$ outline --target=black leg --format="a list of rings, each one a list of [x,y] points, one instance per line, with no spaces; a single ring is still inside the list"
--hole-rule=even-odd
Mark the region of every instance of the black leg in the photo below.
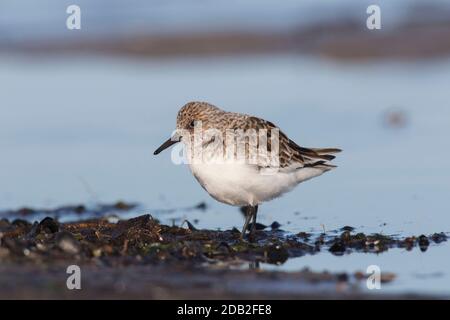
[[[255,208],[251,206],[247,206],[245,221],[241,235],[241,238],[243,238],[246,232],[251,219],[253,215],[254,209]]]
[[[255,229],[256,229],[256,224],[258,208],[258,206],[257,204],[254,208],[253,213],[252,225],[251,227],[250,234],[253,234]]]

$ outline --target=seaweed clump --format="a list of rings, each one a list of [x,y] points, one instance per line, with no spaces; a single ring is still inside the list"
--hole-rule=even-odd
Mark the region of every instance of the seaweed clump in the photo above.
[[[444,233],[438,233],[428,236],[423,235],[401,238],[393,236],[380,234],[379,233],[368,235],[361,233],[352,234],[348,229],[339,235],[330,238],[326,243],[329,247],[330,252],[336,255],[342,255],[354,251],[377,253],[380,253],[388,250],[391,248],[404,248],[409,251],[417,246],[422,252],[426,251],[432,242],[437,244],[447,240],[447,235]]]
[[[22,219],[16,219],[11,222],[6,219],[0,220],[0,259],[4,260],[43,263],[52,263],[56,260],[73,260],[88,263],[101,263],[109,265],[132,264],[158,264],[165,263],[186,264],[193,266],[231,264],[248,262],[257,263],[282,264],[291,258],[321,252],[324,248],[336,256],[355,252],[381,253],[391,248],[404,248],[408,250],[418,247],[425,252],[432,243],[440,243],[447,240],[446,233],[436,233],[429,236],[424,235],[401,238],[387,235],[356,233],[354,227],[346,226],[335,234],[313,234],[302,232],[295,235],[289,234],[280,229],[279,224],[257,228],[255,233],[250,239],[242,240],[237,229],[223,231],[198,229],[188,222],[186,228],[161,224],[158,220],[148,214],[125,220],[114,222],[106,217],[95,218],[74,222],[61,223],[53,217],[47,216],[39,222],[32,223]],[[111,206],[102,206],[110,210],[129,210],[133,207],[124,203],[118,203]],[[71,210],[81,210],[78,205]]]

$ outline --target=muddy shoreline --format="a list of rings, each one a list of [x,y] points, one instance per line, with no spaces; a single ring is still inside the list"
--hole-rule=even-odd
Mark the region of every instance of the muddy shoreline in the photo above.
[[[422,295],[372,294],[362,288],[368,276],[363,272],[347,273],[316,272],[307,268],[293,272],[267,271],[259,268],[260,263],[280,265],[290,259],[319,253],[339,255],[356,254],[379,254],[385,251],[398,248],[426,251],[430,245],[440,245],[448,239],[447,233],[401,237],[378,234],[357,233],[350,225],[328,233],[310,234],[303,232],[293,234],[285,233],[275,221],[271,226],[259,225],[254,236],[243,241],[237,229],[221,231],[213,230],[198,230],[187,221],[180,226],[166,226],[148,214],[125,220],[114,218],[107,213],[132,210],[134,205],[123,203],[100,206],[96,214],[102,216],[87,219],[82,216],[90,211],[82,206],[66,207],[43,211],[50,215],[72,212],[81,215],[78,221],[61,223],[49,216],[39,221],[32,222],[19,218],[0,220],[0,265],[2,270],[0,278],[0,298],[102,298],[183,299],[187,298],[210,299],[228,298],[232,299],[351,298],[365,299],[406,297],[411,298],[432,298]],[[82,290],[69,291],[66,286],[66,267],[74,264],[80,266],[83,274]],[[2,216],[26,216],[38,211],[32,209],[3,212]],[[381,283],[395,282],[396,275],[385,271],[381,276]]]
[[[253,270],[205,269],[194,269],[185,266],[161,265],[100,266],[94,265],[81,265],[82,279],[81,290],[68,290],[66,286],[66,280],[69,275],[66,272],[67,264],[61,263],[50,267],[31,265],[1,265],[0,270],[0,283],[3,287],[0,291],[0,299],[418,299],[439,299],[444,297],[420,294],[369,293],[360,289],[358,283],[342,274],[336,274],[306,270],[295,272],[257,272]]]

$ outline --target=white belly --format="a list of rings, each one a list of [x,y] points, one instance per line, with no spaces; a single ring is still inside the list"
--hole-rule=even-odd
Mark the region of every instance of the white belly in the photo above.
[[[225,163],[223,164],[206,164],[190,164],[190,169],[195,177],[206,191],[215,199],[226,204],[238,206],[257,205],[261,203],[275,198],[290,190],[301,182],[322,174],[322,170],[310,168],[299,169],[295,171],[287,172],[278,171],[274,173],[266,174],[262,173],[254,166],[242,164]]]

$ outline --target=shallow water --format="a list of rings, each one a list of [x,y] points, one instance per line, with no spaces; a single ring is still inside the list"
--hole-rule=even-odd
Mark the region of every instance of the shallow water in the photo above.
[[[366,253],[353,253],[340,256],[333,255],[328,252],[322,252],[316,255],[306,255],[299,258],[288,259],[282,266],[276,266],[268,264],[264,264],[260,265],[262,270],[276,270],[297,271],[303,268],[308,268],[317,272],[327,271],[337,273],[351,273],[360,272],[366,275],[370,275],[373,271],[368,272],[368,267],[374,265],[379,267],[382,272],[390,272],[395,274],[395,279],[391,282],[381,284],[381,289],[368,290],[365,281],[358,283],[358,288],[367,293],[418,293],[430,295],[440,295],[450,298],[449,286],[448,263],[449,251],[448,244],[444,243],[439,245],[434,244],[425,252],[421,252],[418,248],[414,248],[411,252],[404,249],[394,248],[380,254]]]
[[[450,231],[450,206],[446,198],[450,189],[450,141],[450,115],[449,100],[450,60],[417,64],[409,63],[337,64],[320,60],[288,56],[267,56],[199,60],[137,62],[90,57],[50,58],[39,60],[0,56],[0,86],[4,95],[0,111],[0,208],[7,209],[26,206],[53,207],[63,204],[109,202],[121,199],[143,203],[138,213],[152,213],[165,222],[199,219],[197,227],[226,229],[244,223],[238,209],[217,203],[204,192],[185,167],[172,165],[168,151],[156,157],[151,153],[173,131],[176,111],[188,100],[205,100],[229,110],[254,114],[272,120],[299,144],[312,147],[340,147],[345,150],[335,161],[340,168],[299,186],[286,196],[261,206],[258,221],[267,225],[275,220],[282,224],[282,228],[290,232],[333,230],[349,224],[364,233],[377,232],[388,234],[416,235]],[[449,292],[450,274],[446,268],[450,251],[445,242],[422,253],[416,248],[411,252],[395,249],[381,255],[363,254],[335,257],[327,252],[291,260],[276,268],[290,270],[303,268],[362,271],[370,264],[379,264],[382,270],[399,273],[398,279],[385,287],[391,290],[430,292]],[[382,118],[393,106],[406,115],[406,125],[398,128],[386,126]],[[203,201],[209,205],[207,211],[187,211],[161,212],[160,209],[189,207]]]

